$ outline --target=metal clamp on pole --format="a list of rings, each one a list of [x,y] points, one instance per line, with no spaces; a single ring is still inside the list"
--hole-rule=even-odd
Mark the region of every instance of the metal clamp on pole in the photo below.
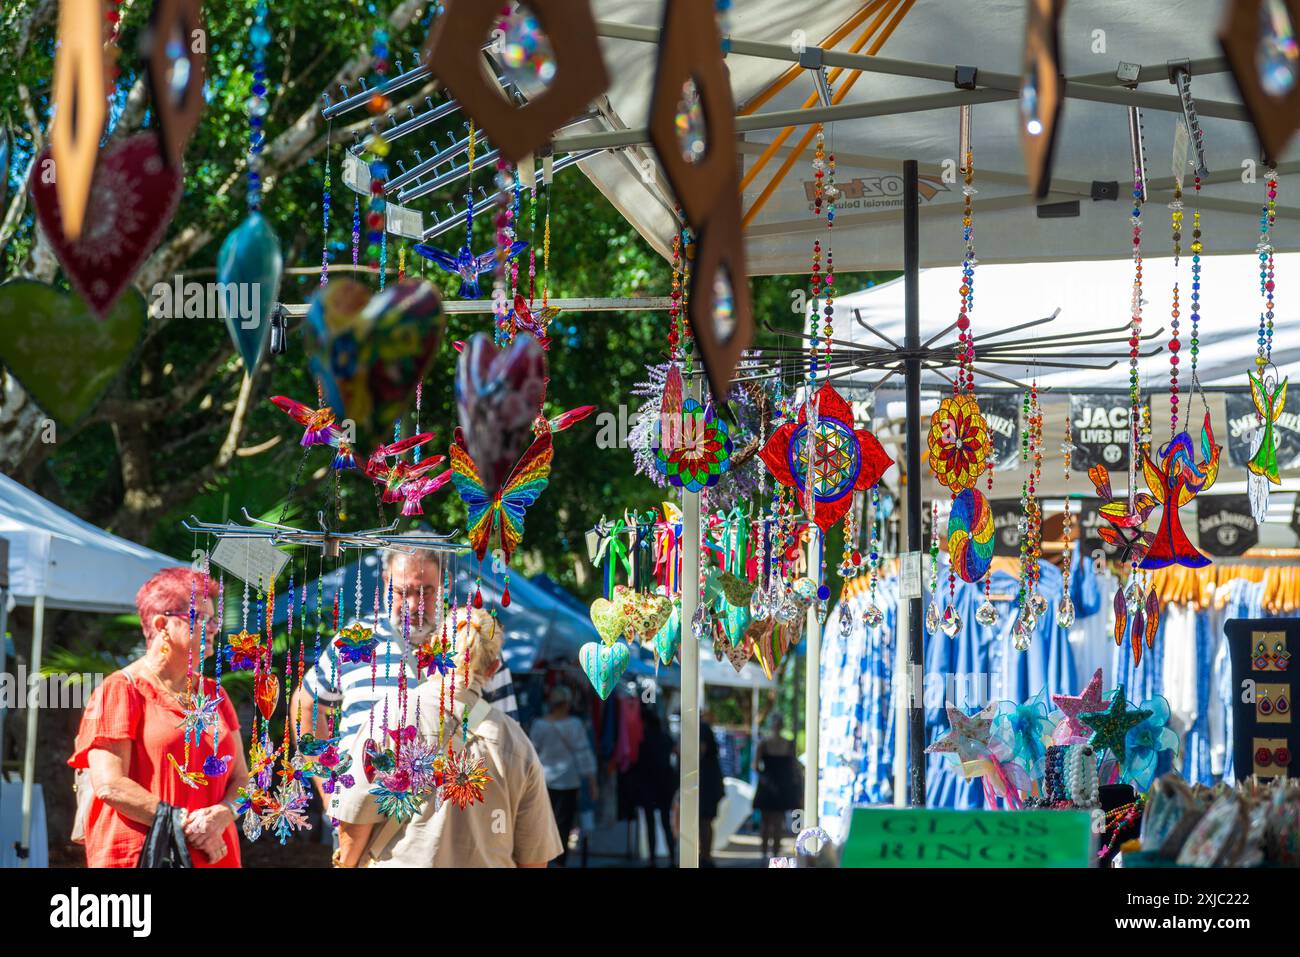
[[[825,69],[823,48],[815,46],[808,46],[799,51],[799,66],[804,69],[809,70],[812,74],[818,98],[821,106],[829,108],[832,104],[832,94]]]

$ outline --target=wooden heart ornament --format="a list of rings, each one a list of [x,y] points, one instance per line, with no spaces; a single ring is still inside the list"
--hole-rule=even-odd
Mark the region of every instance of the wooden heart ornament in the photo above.
[[[590,607],[590,616],[594,625],[604,644],[611,645],[623,635],[627,628],[627,621],[622,607],[604,598],[597,598]]]
[[[148,307],[143,295],[133,289],[118,301],[105,319],[96,323],[83,300],[45,284],[29,280],[20,280],[0,285],[0,359],[40,408],[58,423],[68,427],[78,422],[91,410],[116,379],[140,342],[147,320]],[[68,361],[67,344],[77,343],[77,361]]]
[[[31,177],[31,196],[38,221],[72,285],[98,318],[103,319],[129,285],[166,230],[179,204],[182,181],[178,170],[166,165],[156,135],[141,132],[102,151],[78,237],[72,240],[64,231],[59,192],[53,178],[38,174]],[[43,170],[50,155],[48,149],[37,162],[36,170]]]

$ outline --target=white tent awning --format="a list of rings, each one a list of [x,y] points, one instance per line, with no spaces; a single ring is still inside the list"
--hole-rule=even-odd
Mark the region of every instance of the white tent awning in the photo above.
[[[30,606],[38,595],[45,595],[47,607],[96,613],[129,613],[135,610],[134,598],[139,586],[161,568],[182,564],[177,560],[99,529],[51,503],[7,476],[0,475],[0,535],[10,542],[10,591],[17,603]]]
[[[889,59],[888,72],[862,72],[841,103],[860,115],[826,123],[827,149],[835,154],[840,197],[833,237],[837,271],[902,268],[902,161],[915,158],[921,166],[920,254],[923,267],[957,263],[962,258],[961,184],[952,174],[958,151],[958,98],[974,99],[972,142],[975,164],[977,253],[981,262],[1067,261],[1124,255],[1129,247],[1133,173],[1124,90],[1114,75],[1121,61],[1149,68],[1137,90],[1167,108],[1142,110],[1149,188],[1144,246],[1152,253],[1168,251],[1175,126],[1184,122],[1165,66],[1170,60],[1211,61],[1222,57],[1215,35],[1225,5],[1215,0],[1172,0],[1144,5],[1127,0],[1099,0],[1066,6],[1061,26],[1063,69],[1077,95],[1066,100],[1057,137],[1051,194],[1036,201],[1027,189],[1019,138],[1019,106],[1016,91],[1002,89],[993,74],[1017,76],[1022,68],[1025,0],[985,0],[973,7],[944,0],[887,0],[888,16],[873,38],[902,16],[875,56]],[[1208,173],[1202,195],[1207,249],[1213,252],[1249,252],[1257,244],[1259,208],[1266,198],[1259,148],[1229,73],[1216,67],[1191,79],[1205,141]],[[827,236],[825,220],[812,215],[809,146],[746,227],[748,269],[754,275],[808,272],[812,239]],[[672,249],[671,191],[643,165],[652,148],[635,147],[604,153],[580,166],[661,255]],[[863,6],[862,2],[750,0],[729,11],[732,38],[793,48],[801,42],[814,47]],[[653,83],[656,43],[610,37],[607,25],[600,44],[613,79],[605,118],[565,130],[557,145],[580,150],[582,133],[644,126]],[[791,61],[732,52],[727,61],[739,108],[787,71]],[[1296,202],[1300,179],[1283,156],[1275,245],[1279,250],[1300,248]],[[663,4],[641,0],[594,0],[595,16],[605,24],[659,27]],[[748,123],[763,114],[799,110],[816,90],[811,69],[745,117]],[[750,210],[810,124],[805,122],[744,189],[743,209]],[[779,127],[742,132],[737,146],[745,173],[782,131]],[[978,67],[989,85],[967,94],[954,89],[952,70],[958,65]],[[1037,205],[1078,202],[1078,210],[1061,218],[1040,218]],[[1093,182],[1118,184],[1116,199],[1091,199]],[[844,53],[877,18],[875,14],[831,50]],[[915,100],[937,95],[948,99],[921,109]],[[1191,206],[1190,174],[1185,199]]]

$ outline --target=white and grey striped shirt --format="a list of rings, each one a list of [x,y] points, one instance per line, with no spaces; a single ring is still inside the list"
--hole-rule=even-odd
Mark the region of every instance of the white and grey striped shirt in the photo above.
[[[374,650],[374,662],[344,662],[331,639],[315,667],[304,677],[303,685],[322,708],[339,706],[339,725],[335,733],[348,742],[368,719],[373,705],[384,698],[387,691],[398,688],[400,672],[406,670],[408,687],[414,687],[417,680],[414,668],[415,654],[404,647],[405,643],[386,618],[380,620],[377,628],[374,618],[352,622],[372,629],[378,642]],[[390,725],[396,721],[396,716],[390,716]],[[377,724],[382,716],[376,715]]]

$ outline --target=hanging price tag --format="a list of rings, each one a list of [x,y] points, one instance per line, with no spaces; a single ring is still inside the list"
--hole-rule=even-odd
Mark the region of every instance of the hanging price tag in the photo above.
[[[266,538],[248,539],[223,538],[210,555],[211,561],[245,582],[266,587],[279,576],[289,559],[288,555],[272,546]]]
[[[387,203],[386,207],[387,219],[386,225],[388,233],[422,241],[424,229],[422,213],[418,210],[400,206],[394,203]]]
[[[899,580],[900,598],[905,599],[922,598],[921,552],[908,552],[900,555],[900,565]]]
[[[368,166],[360,158],[349,150],[345,150],[342,176],[344,184],[353,191],[368,196],[370,191],[371,176]]]
[[[1179,189],[1183,186],[1185,172],[1188,168],[1189,160],[1190,139],[1185,121],[1180,117],[1176,117],[1174,121],[1175,126],[1172,159],[1172,173]]]

